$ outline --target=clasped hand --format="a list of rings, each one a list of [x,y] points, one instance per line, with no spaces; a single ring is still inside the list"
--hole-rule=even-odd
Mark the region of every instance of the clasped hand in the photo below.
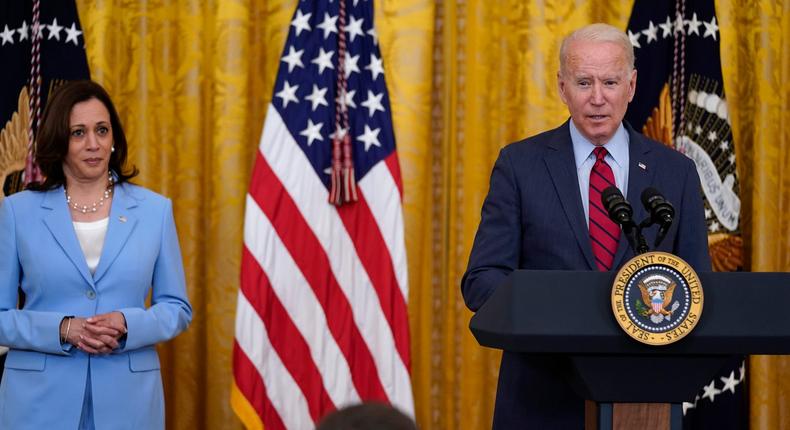
[[[65,337],[67,342],[85,352],[92,354],[108,354],[119,347],[119,339],[127,333],[126,323],[124,315],[118,311],[114,311],[108,313],[97,315],[88,318],[78,317],[71,318],[70,327],[68,320],[65,318],[61,324],[61,333],[67,333]]]

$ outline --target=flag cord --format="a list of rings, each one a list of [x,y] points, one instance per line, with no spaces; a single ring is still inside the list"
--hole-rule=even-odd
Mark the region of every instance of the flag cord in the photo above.
[[[42,180],[41,174],[35,162],[35,139],[36,131],[40,125],[41,109],[41,88],[40,55],[41,26],[40,21],[40,0],[34,0],[32,7],[32,23],[31,64],[29,86],[29,111],[30,113],[28,125],[28,152],[25,169],[24,180],[25,185],[31,182],[38,182]]]
[[[680,146],[678,140],[685,131],[685,55],[685,32],[682,27],[685,17],[686,4],[684,0],[676,0],[675,8],[677,24],[680,24],[680,34],[674,38],[674,51],[672,81],[672,90],[671,99],[673,114],[673,144],[676,149]]]
[[[357,201],[357,195],[350,134],[351,133],[346,102],[347,86],[345,70],[346,44],[345,30],[346,22],[346,0],[339,0],[338,62],[337,77],[337,99],[335,117],[335,135],[332,142],[332,155],[330,203],[337,205]]]

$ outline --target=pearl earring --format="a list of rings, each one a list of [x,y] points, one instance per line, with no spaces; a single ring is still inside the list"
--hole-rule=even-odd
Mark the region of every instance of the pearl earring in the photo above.
[[[113,145],[111,148],[111,152],[115,152],[115,149]]]

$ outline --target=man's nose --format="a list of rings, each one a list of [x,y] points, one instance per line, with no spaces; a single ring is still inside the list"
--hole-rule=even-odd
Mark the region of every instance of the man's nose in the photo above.
[[[605,103],[605,100],[603,95],[603,91],[601,85],[597,84],[593,84],[592,89],[591,98],[590,100],[592,104],[597,105],[601,105]]]

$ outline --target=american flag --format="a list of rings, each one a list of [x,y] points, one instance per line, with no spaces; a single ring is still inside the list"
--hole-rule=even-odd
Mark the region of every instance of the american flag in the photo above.
[[[288,429],[311,429],[325,414],[345,405],[371,400],[388,402],[413,416],[407,307],[408,287],[402,211],[402,186],[378,39],[373,23],[373,1],[346,0],[342,1],[300,1],[293,15],[257,153],[246,204],[240,292],[238,298],[233,363],[232,407],[248,428]],[[333,138],[349,136],[358,200],[336,205],[330,203]],[[338,103],[347,107],[347,125],[339,119]]]

